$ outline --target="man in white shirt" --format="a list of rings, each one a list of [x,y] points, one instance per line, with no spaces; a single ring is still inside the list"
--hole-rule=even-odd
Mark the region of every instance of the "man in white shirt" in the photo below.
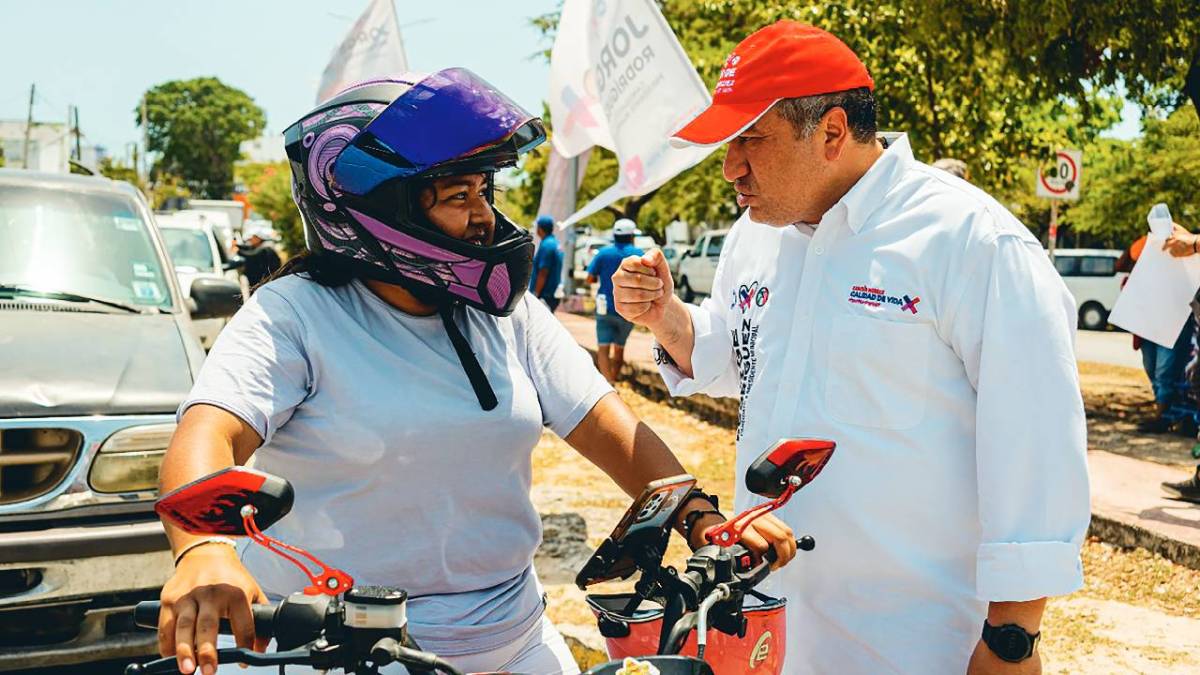
[[[658,252],[626,259],[614,277],[616,310],[654,332],[663,376],[674,396],[700,392],[741,398],[736,466],[740,476],[757,454],[783,436],[811,436],[835,439],[839,447],[822,476],[779,513],[796,532],[815,535],[817,549],[771,577],[774,591],[789,598],[786,673],[1040,673],[1036,648],[1045,598],[1081,588],[1079,549],[1089,521],[1085,420],[1073,351],[1075,305],[1036,238],[996,201],[964,181],[915,161],[906,136],[876,137],[873,81],[854,53],[830,33],[785,20],[757,32],[735,48],[717,82],[712,105],[675,135],[676,143],[729,144],[723,170],[745,211],[725,241],[711,296],[698,308],[675,299],[667,264]],[[739,491],[738,509],[757,498]]]

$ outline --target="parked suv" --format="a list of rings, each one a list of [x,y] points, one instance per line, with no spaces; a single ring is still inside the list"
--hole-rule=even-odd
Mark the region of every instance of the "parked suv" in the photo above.
[[[1080,328],[1090,330],[1103,330],[1107,325],[1107,319],[1120,292],[1122,281],[1128,274],[1116,272],[1116,263],[1122,252],[1118,250],[1096,249],[1058,249],[1054,254],[1055,266],[1076,301]]]
[[[693,302],[698,294],[711,295],[713,281],[720,254],[728,229],[722,229],[703,233],[691,249],[684,251],[679,262],[676,283],[677,292],[685,302]]]
[[[155,634],[133,628],[131,608],[137,601],[155,598],[173,568],[167,541],[153,510],[160,461],[175,426],[174,412],[190,388],[203,356],[171,265],[144,199],[131,185],[100,178],[0,169],[0,670],[50,666],[113,658],[137,657],[156,652]],[[229,316],[240,303],[240,288],[226,279],[194,281],[191,290],[195,317]]]

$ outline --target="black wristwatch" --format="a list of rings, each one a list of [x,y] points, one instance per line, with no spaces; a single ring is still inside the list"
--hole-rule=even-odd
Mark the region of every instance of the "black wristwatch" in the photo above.
[[[1040,640],[1040,633],[1031,634],[1017,624],[1007,624],[997,627],[991,625],[985,620],[982,635],[983,641],[996,656],[1007,662],[1018,663],[1027,659],[1033,655]]]

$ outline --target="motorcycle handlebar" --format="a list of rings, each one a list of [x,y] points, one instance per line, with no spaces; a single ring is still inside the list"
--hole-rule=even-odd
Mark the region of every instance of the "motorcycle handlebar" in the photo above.
[[[256,604],[251,606],[254,623],[255,632],[258,637],[274,638],[274,623],[277,607],[273,604]],[[145,601],[137,603],[134,609],[134,623],[140,627],[153,630],[158,628],[161,605],[160,601]],[[221,618],[218,631],[223,634],[232,635],[232,629],[228,619]]]

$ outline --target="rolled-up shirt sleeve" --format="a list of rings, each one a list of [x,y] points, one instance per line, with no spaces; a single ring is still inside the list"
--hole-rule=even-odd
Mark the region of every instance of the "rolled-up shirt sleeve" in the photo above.
[[[984,601],[1022,601],[1070,593],[1082,587],[1080,548],[1091,517],[1086,455],[1086,424],[1074,351],[1075,303],[1040,246],[1017,235],[1005,233],[984,246],[989,255],[980,256],[956,306],[945,318],[946,328],[977,393],[976,448],[979,514],[981,537],[976,566],[976,596]]]
[[[736,228],[729,236],[714,274],[712,293],[698,306],[685,304],[690,315],[695,337],[691,356],[692,374],[690,378],[677,367],[664,348],[656,341],[653,351],[663,379],[671,396],[689,396],[700,392],[713,397],[740,397],[740,382],[733,355],[732,337],[725,320],[727,310],[712,298],[727,297],[725,282],[727,275],[725,271],[736,232]]]

